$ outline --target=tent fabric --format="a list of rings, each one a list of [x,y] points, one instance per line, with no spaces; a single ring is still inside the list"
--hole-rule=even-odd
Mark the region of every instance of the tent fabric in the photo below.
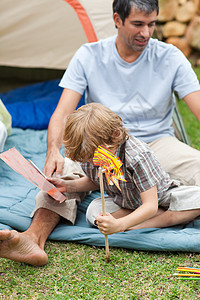
[[[81,4],[80,1],[74,0],[65,0],[66,2],[72,6],[75,10],[81,23],[86,35],[89,42],[93,42],[97,41],[97,37],[92,24],[88,15],[84,8]]]
[[[84,43],[98,40],[115,34],[116,32],[112,18],[112,0],[84,0],[80,1],[74,0],[43,0],[37,1],[17,0],[0,0],[0,26],[1,30],[0,39],[0,66],[7,66],[58,69],[66,69],[68,64],[76,50]]]
[[[166,228],[153,228],[129,231],[115,234],[109,236],[109,246],[127,248],[136,250],[153,251],[181,251],[200,252],[200,220],[195,220],[187,225],[181,226],[177,226]],[[34,199],[39,190],[23,177],[14,171],[0,159],[0,229],[16,229],[20,231],[26,230],[31,223],[30,215],[34,207]],[[74,226],[64,223],[60,223],[53,231],[48,239],[54,240],[75,242],[89,245],[104,246],[105,241],[103,236],[97,228],[90,227],[86,222],[85,214],[88,204],[95,198],[100,196],[100,192],[93,192],[82,201],[78,208],[78,215]],[[43,168],[46,154],[47,129],[40,130],[16,128],[12,128],[12,135],[7,138],[4,151],[14,147],[27,159],[31,159],[41,170]],[[3,95],[4,104],[14,105],[22,99],[27,99],[27,103],[32,100],[25,94],[29,94],[28,86],[25,93],[24,89],[18,89],[12,92],[11,98],[6,94]],[[47,84],[42,84],[31,86],[36,94],[39,102],[40,95],[51,93]],[[35,122],[38,123],[38,118],[35,118]],[[48,96],[44,101],[48,102]],[[38,109],[42,108],[41,104]],[[45,91],[45,86],[48,89]],[[22,95],[19,94],[23,91]]]

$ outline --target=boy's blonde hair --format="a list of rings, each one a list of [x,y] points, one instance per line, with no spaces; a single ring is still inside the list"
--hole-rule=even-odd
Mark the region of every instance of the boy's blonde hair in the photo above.
[[[103,145],[108,147],[112,150],[116,150],[121,143],[125,141],[128,137],[127,130],[123,126],[121,118],[115,113],[108,108],[101,104],[97,103],[92,103],[82,106],[67,117],[64,134],[63,142],[65,149],[65,155],[74,161],[85,162],[92,159],[94,155],[94,151],[98,148],[99,145]]]

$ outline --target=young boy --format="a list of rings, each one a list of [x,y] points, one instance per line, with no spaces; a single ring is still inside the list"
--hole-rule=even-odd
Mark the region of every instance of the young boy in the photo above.
[[[121,160],[123,164],[121,168],[124,174],[126,182],[119,181],[121,191],[114,185],[109,185],[104,175],[104,188],[108,196],[106,199],[106,217],[101,214],[101,198],[93,200],[89,206],[86,214],[87,220],[90,224],[98,226],[99,230],[104,234],[111,234],[127,230],[152,227],[165,227],[185,223],[191,221],[200,215],[200,187],[194,186],[181,186],[179,182],[170,179],[168,175],[161,167],[155,156],[146,144],[140,141],[136,138],[128,135],[127,130],[123,127],[121,118],[107,107],[97,103],[91,103],[81,107],[68,116],[65,127],[64,138],[65,153],[71,160],[80,162],[86,176],[77,180],[67,181],[59,179],[52,180],[62,192],[75,192],[90,190],[99,190],[98,167],[93,164],[94,151],[101,145],[105,146],[116,154]]]

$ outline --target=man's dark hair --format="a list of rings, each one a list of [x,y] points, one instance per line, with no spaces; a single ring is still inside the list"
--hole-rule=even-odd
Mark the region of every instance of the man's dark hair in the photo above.
[[[156,11],[158,15],[159,10],[158,1],[159,0],[114,0],[113,3],[113,14],[116,13],[118,13],[124,25],[124,23],[126,18],[130,15],[132,6],[134,6],[135,10],[144,11],[146,14],[150,14],[155,11]]]

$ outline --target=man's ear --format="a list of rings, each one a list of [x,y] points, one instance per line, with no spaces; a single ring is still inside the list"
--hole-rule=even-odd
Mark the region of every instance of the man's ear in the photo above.
[[[115,24],[115,27],[119,29],[122,25],[122,21],[118,13],[114,13],[113,15],[113,19]]]

